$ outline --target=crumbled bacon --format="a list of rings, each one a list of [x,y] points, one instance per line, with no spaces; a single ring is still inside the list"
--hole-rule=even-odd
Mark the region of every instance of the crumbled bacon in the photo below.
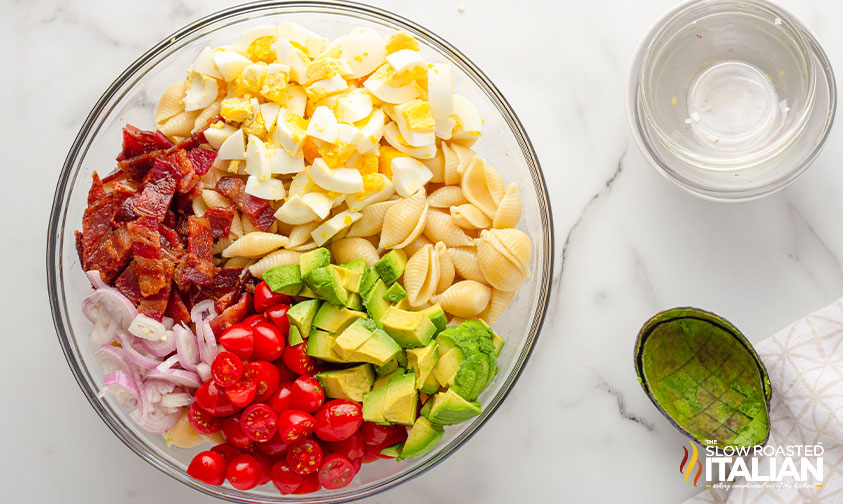
[[[131,262],[122,272],[115,282],[115,287],[133,303],[137,305],[142,298],[140,287],[135,267],[135,263]]]
[[[98,246],[87,257],[86,270],[95,269],[100,271],[104,280],[110,283],[128,264],[132,257],[132,243],[128,232],[125,226],[121,226],[99,242]]]
[[[195,173],[199,175],[204,175],[209,171],[215,160],[217,155],[216,151],[205,149],[197,148],[190,151],[188,158],[193,166]]]
[[[216,317],[210,321],[211,330],[218,339],[226,329],[245,318],[252,309],[252,296],[247,293],[243,293],[240,297],[238,302],[226,308]]]
[[[219,270],[211,285],[204,290],[213,299],[218,300],[228,294],[232,294],[236,293],[240,280],[241,269],[237,268],[224,268]],[[228,307],[227,303],[222,309]],[[218,309],[218,312],[223,311]]]
[[[103,183],[100,179],[96,171],[93,175],[93,180],[92,185],[89,191],[87,201],[89,206],[104,198],[106,195],[104,188]]]
[[[141,218],[126,225],[132,240],[132,247],[136,266],[135,267],[140,287],[141,294],[145,297],[152,296],[171,284],[174,266],[173,262],[163,256],[158,222],[151,218]]]
[[[143,131],[136,127],[129,124],[123,130],[123,140],[122,151],[116,160],[120,161],[129,159],[155,151],[172,147],[173,143],[164,135],[158,131]]]
[[[191,320],[189,311],[177,289],[172,289],[169,301],[165,311],[165,315],[173,319],[176,324],[182,323],[185,324],[189,324]]]
[[[234,215],[234,209],[230,207],[209,208],[204,215],[209,221],[211,226],[212,232],[215,238],[225,237],[229,236],[230,231]]]
[[[84,262],[87,264],[90,257],[103,239],[112,229],[112,220],[116,212],[115,200],[113,195],[106,195],[93,203],[86,209],[83,215],[82,246]]]
[[[217,183],[216,190],[231,201],[244,213],[248,216],[252,224],[257,228],[264,231],[270,227],[274,220],[274,211],[269,201],[245,193],[245,183],[240,179],[233,177],[222,177]]]
[[[135,205],[135,213],[141,216],[155,217],[159,222],[164,220],[174,195],[178,177],[176,170],[170,163],[156,159],[153,166],[145,176]]]
[[[156,294],[152,296],[142,298],[138,306],[138,311],[143,314],[148,316],[156,320],[161,321],[166,310],[170,297],[171,285],[168,285]]]

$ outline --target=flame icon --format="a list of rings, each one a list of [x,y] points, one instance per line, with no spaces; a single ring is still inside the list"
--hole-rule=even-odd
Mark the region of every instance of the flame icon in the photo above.
[[[680,469],[680,473],[684,475],[685,480],[690,486],[691,482],[689,478],[696,464],[696,474],[693,480],[693,485],[696,487],[702,472],[702,467],[701,463],[698,459],[698,453],[697,446],[690,442],[689,443],[692,449],[689,461],[689,452],[687,448],[683,446],[684,455],[679,467]]]

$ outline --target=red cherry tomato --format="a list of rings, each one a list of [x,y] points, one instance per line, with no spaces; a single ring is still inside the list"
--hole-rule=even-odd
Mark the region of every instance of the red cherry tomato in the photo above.
[[[248,490],[253,488],[258,485],[262,477],[260,465],[254,457],[248,454],[243,454],[235,457],[229,462],[226,471],[226,476],[230,483],[236,488],[240,490]]]
[[[250,405],[241,415],[240,423],[244,433],[253,441],[260,442],[268,441],[277,433],[277,428],[278,414],[268,405],[261,403]]]
[[[368,463],[376,461],[381,458],[376,445],[372,445],[366,444],[364,449],[365,451],[364,455],[361,459],[362,463]]]
[[[300,494],[307,494],[311,493],[316,492],[322,488],[319,482],[317,473],[313,473],[307,476],[306,476],[303,482],[293,494],[299,495]]]
[[[212,379],[205,382],[198,388],[194,394],[194,399],[198,406],[206,412],[217,417],[224,417],[229,416],[237,412],[240,408],[234,405],[226,395],[223,390],[215,385]]]
[[[255,314],[250,316],[249,316],[242,320],[241,323],[249,327],[253,327],[256,323],[265,321],[266,320],[264,316],[260,314]]]
[[[237,355],[240,359],[245,361],[250,359],[254,348],[254,337],[251,329],[248,325],[241,323],[233,325],[224,331],[218,341],[225,349]]]
[[[354,467],[356,472],[360,472],[359,471],[363,463],[361,458],[357,458],[359,459],[350,459],[351,462]]]
[[[315,433],[320,439],[333,442],[346,440],[359,430],[363,422],[362,409],[359,403],[353,401],[341,399],[335,399],[324,404],[315,415],[316,423]]]
[[[263,313],[271,306],[279,304],[289,304],[291,300],[289,296],[282,294],[273,292],[269,287],[265,281],[261,281],[256,287],[254,293],[254,308],[256,312]]]
[[[222,456],[218,453],[210,451],[203,451],[194,457],[188,467],[187,474],[196,479],[212,485],[221,485],[224,480],[226,472],[226,463]]]
[[[356,474],[357,471],[351,461],[345,456],[334,453],[326,456],[320,467],[318,474],[320,484],[325,488],[330,489],[335,489],[342,488],[348,485]]]
[[[405,440],[407,436],[406,428],[400,425],[395,425],[385,426],[376,424],[372,422],[364,422],[362,429],[365,439],[366,444],[371,445],[381,445],[389,441],[388,446],[396,443]]]
[[[212,434],[220,430],[222,422],[221,419],[211,415],[200,408],[196,402],[193,402],[188,412],[188,420],[195,431],[200,434]]]
[[[315,427],[315,420],[309,413],[299,410],[294,410],[290,409],[280,413],[278,417],[277,426],[280,437],[283,442],[290,443],[307,437],[312,434]]]
[[[274,324],[264,320],[257,322],[252,326],[252,330],[254,338],[254,349],[252,355],[252,359],[257,360],[272,361],[277,359],[282,356],[286,343],[286,339],[278,328]]]
[[[277,304],[270,307],[265,311],[265,315],[281,332],[285,340],[288,336],[290,323],[287,314],[290,307],[288,304]]]
[[[232,353],[227,351],[222,351],[214,359],[211,365],[211,374],[215,384],[221,387],[227,387],[235,385],[240,379],[244,370],[243,364],[239,357]]]
[[[289,382],[281,383],[271,395],[268,400],[268,404],[279,414],[287,410],[292,408],[292,388],[293,384]]]
[[[325,396],[323,389],[315,377],[307,376],[301,376],[293,383],[291,391],[291,408],[303,410],[311,413],[317,411],[324,402]]]
[[[222,433],[228,444],[240,449],[248,450],[252,448],[254,444],[252,440],[246,434],[242,428],[239,416],[233,416],[224,420],[222,424]]]
[[[225,394],[233,404],[239,408],[243,408],[249,405],[255,400],[257,387],[253,379],[244,375],[236,384],[225,389]]]
[[[260,402],[266,401],[272,394],[278,386],[280,379],[280,374],[274,365],[265,361],[256,361],[248,363],[245,367],[244,376],[248,377],[253,380],[256,386],[256,392],[255,401]]]
[[[293,346],[287,346],[282,355],[283,362],[288,369],[299,375],[310,375],[315,369],[315,360],[307,355],[307,342],[305,341]]]
[[[277,461],[272,467],[271,472],[271,478],[274,486],[278,489],[280,493],[286,495],[292,493],[297,490],[304,480],[305,477],[292,471],[286,460]]]
[[[261,479],[259,485],[262,485],[270,481],[271,477],[271,470],[273,463],[271,458],[259,452],[253,451],[251,454],[255,459],[258,463],[261,469]]]
[[[288,449],[289,444],[283,441],[277,432],[269,441],[255,443],[257,450],[266,455],[272,457],[277,456],[283,453]]]
[[[317,441],[309,439],[302,439],[292,444],[287,451],[286,458],[292,470],[298,474],[305,475],[315,472],[319,469],[322,461],[322,449]]]
[[[219,454],[227,461],[228,461],[239,455],[244,453],[241,449],[234,446],[226,442],[227,443],[218,444],[211,448],[211,452],[212,451]]]
[[[283,354],[281,359],[279,359],[273,362],[276,368],[279,372],[281,378],[281,382],[292,382],[297,379],[299,375],[290,370],[286,366],[283,361]]]
[[[323,443],[324,447],[333,453],[337,453],[343,455],[352,460],[360,460],[365,454],[365,439],[361,430],[359,430],[348,438],[342,441],[336,442],[327,442]]]

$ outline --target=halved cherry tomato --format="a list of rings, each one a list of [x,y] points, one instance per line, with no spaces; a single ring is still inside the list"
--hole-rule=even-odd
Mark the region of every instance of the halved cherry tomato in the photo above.
[[[258,463],[261,469],[261,479],[259,485],[262,485],[270,481],[271,477],[271,471],[273,463],[271,458],[259,452],[252,451],[251,455],[253,456]]]
[[[268,400],[268,404],[278,413],[281,414],[282,412],[292,408],[292,388],[293,384],[289,382],[281,383],[271,395]]]
[[[193,402],[188,412],[188,420],[195,431],[200,434],[212,434],[220,430],[222,423],[222,419],[216,417],[208,413],[199,407],[197,403]]]
[[[194,457],[188,467],[187,474],[196,479],[212,485],[221,485],[224,480],[226,472],[226,463],[222,456],[218,453],[210,451],[203,451]]]
[[[350,461],[355,468],[356,474],[360,469],[363,463],[361,458],[357,458],[359,459],[350,459]]]
[[[301,376],[292,384],[291,393],[291,408],[303,410],[312,413],[318,410],[325,400],[325,395],[323,390],[316,378],[309,376]]]
[[[236,384],[240,379],[244,371],[244,367],[241,359],[231,352],[223,351],[218,354],[211,363],[211,374],[214,381],[219,387],[228,387]]]
[[[290,444],[283,441],[278,433],[276,432],[275,436],[268,441],[255,443],[257,450],[266,455],[272,457],[282,454],[288,449],[289,445]]]
[[[227,443],[237,448],[247,450],[251,449],[255,443],[246,434],[242,428],[239,416],[233,416],[224,420],[222,426],[222,432]]]
[[[279,413],[277,424],[278,432],[282,441],[287,443],[291,443],[304,438],[312,434],[315,427],[315,420],[309,413],[299,410],[294,410],[290,409]]]
[[[264,320],[256,322],[252,327],[252,331],[254,340],[254,347],[252,355],[252,359],[257,360],[272,361],[277,359],[282,356],[286,343],[286,339],[278,328],[272,323]]]
[[[240,322],[241,323],[249,327],[253,327],[256,323],[265,321],[266,320],[264,316],[260,314],[255,314],[247,317]]]
[[[272,394],[278,386],[280,379],[280,374],[277,368],[271,363],[264,361],[255,361],[248,363],[245,367],[244,376],[248,377],[254,381],[256,386],[256,394],[255,401],[260,402],[266,401]]]
[[[323,488],[334,489],[342,488],[348,485],[356,474],[357,471],[351,461],[345,456],[334,453],[325,456],[318,473],[319,481]]]
[[[381,425],[371,422],[364,422],[362,429],[365,439],[366,444],[371,445],[381,445],[388,441],[388,446],[404,440],[407,436],[406,428],[400,425],[391,425],[387,426]]]
[[[303,483],[292,493],[297,495],[302,494],[306,494],[315,492],[321,489],[321,486],[319,482],[317,473],[313,473],[305,477]]]
[[[240,408],[234,405],[226,395],[222,388],[217,387],[212,380],[208,380],[199,387],[194,394],[194,399],[198,406],[206,412],[217,417],[224,417],[229,416],[237,412]]]
[[[334,442],[327,442],[323,443],[324,447],[333,453],[337,453],[343,455],[352,460],[361,459],[365,454],[365,439],[361,430],[359,430],[348,438],[342,441]]]
[[[245,453],[240,449],[231,444],[226,442],[216,445],[210,449],[212,451],[219,454],[227,461],[228,461],[239,455]]]
[[[363,422],[362,409],[359,403],[353,401],[342,399],[335,399],[324,404],[315,415],[316,423],[315,433],[320,439],[333,442],[346,440],[359,430]]]
[[[250,404],[255,400],[256,394],[257,386],[253,379],[247,376],[243,376],[236,384],[225,389],[225,394],[234,405],[240,408],[244,408]]]
[[[299,375],[310,375],[315,370],[316,364],[313,358],[307,355],[307,341],[303,342],[293,346],[287,346],[283,353],[282,358],[283,362],[287,368]]]
[[[365,451],[364,455],[361,459],[362,463],[370,463],[379,460],[381,458],[376,445],[372,445],[366,444],[365,447]]]
[[[273,363],[278,370],[281,378],[281,382],[292,382],[297,379],[299,375],[290,370],[283,362],[283,354],[282,358],[275,361]]]
[[[276,434],[277,430],[278,414],[268,405],[261,403],[250,405],[241,415],[240,422],[243,431],[252,441],[259,442],[268,441]]]
[[[319,469],[322,461],[322,449],[317,441],[310,439],[303,439],[293,443],[287,451],[286,458],[292,470],[298,474],[305,475],[315,472]]]
[[[290,307],[288,304],[277,304],[268,308],[265,312],[265,316],[269,320],[281,331],[283,338],[287,338],[289,334],[289,327],[290,323],[287,314]]]
[[[254,346],[254,337],[251,328],[247,325],[241,322],[233,325],[224,331],[218,341],[225,349],[237,355],[243,361],[250,360]]]
[[[272,467],[271,472],[271,478],[274,486],[278,489],[280,493],[285,495],[292,493],[300,487],[305,477],[292,471],[286,460],[277,461]]]
[[[254,308],[256,312],[261,313],[265,312],[270,307],[277,304],[289,304],[291,300],[289,296],[282,294],[273,292],[265,281],[261,281],[256,287],[254,293]]]
[[[262,475],[261,467],[255,458],[248,454],[242,454],[232,459],[228,464],[226,471],[226,476],[230,483],[236,488],[240,490],[248,490],[253,488],[258,485],[261,479]]]

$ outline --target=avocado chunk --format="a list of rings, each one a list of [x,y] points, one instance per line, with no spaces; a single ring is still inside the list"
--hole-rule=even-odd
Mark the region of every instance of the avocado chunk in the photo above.
[[[493,336],[491,329],[482,322],[477,320],[468,320],[457,326],[451,326],[437,336],[437,341],[440,346],[440,361],[434,369],[434,373],[440,384],[449,386],[466,399],[470,401],[475,400],[479,395],[491,382],[498,373],[498,368],[495,356],[495,348],[492,342]],[[443,355],[441,349],[450,345],[454,347]],[[457,368],[452,367],[457,363]],[[456,371],[453,375],[449,374]]]
[[[362,345],[373,336],[376,326],[370,319],[360,318],[353,322],[338,335],[335,342],[334,347],[337,353],[345,359],[349,359],[354,351]]]
[[[447,328],[447,319],[443,309],[439,303],[437,303],[419,312],[424,313],[430,318],[436,328],[436,334],[437,334],[443,331]]]
[[[407,350],[408,366],[415,374],[415,388],[422,389],[427,381],[439,359],[438,348],[438,344],[434,341],[432,341],[424,347]]]
[[[300,272],[302,278],[306,278],[312,270],[329,265],[331,260],[330,253],[327,248],[322,247],[303,253],[299,258]]]
[[[391,378],[386,388],[386,393],[383,405],[383,416],[387,421],[407,425],[412,425],[416,419],[418,396],[414,385],[415,381],[415,374],[405,374]]]
[[[397,344],[386,332],[377,327],[373,332],[372,336],[356,349],[352,353],[349,360],[353,362],[367,362],[378,366],[382,366],[398,355],[402,351]],[[358,319],[362,321],[367,319]]]
[[[366,317],[366,313],[351,310],[328,303],[322,303],[313,320],[313,326],[333,334],[339,334],[347,327],[357,319]]]
[[[294,346],[298,344],[303,342],[303,338],[302,338],[301,334],[296,326],[291,324],[289,328],[288,339],[288,346]]]
[[[399,345],[405,348],[421,347],[428,344],[436,330],[435,326],[425,314],[420,312],[413,312],[399,309],[393,306],[389,308],[380,321],[385,329]]]
[[[304,283],[301,274],[301,270],[298,264],[281,265],[264,272],[263,279],[273,292],[289,295],[297,295],[300,291]]]
[[[497,358],[499,356],[505,344],[505,340],[501,337],[484,321],[480,320],[483,324],[488,329],[491,334],[492,342],[494,349],[494,353]]]
[[[388,285],[390,285],[399,279],[403,274],[408,259],[406,253],[400,249],[394,249],[385,254],[373,267],[383,281]]]
[[[305,298],[318,299],[324,299],[313,291],[305,282],[301,289],[297,295],[297,297]]]
[[[433,402],[428,417],[432,423],[440,425],[450,425],[457,424],[480,414],[481,410],[479,403],[467,401],[451,389],[438,393],[431,398]]]
[[[475,400],[479,395],[488,385],[497,372],[497,367],[493,356],[485,353],[473,353],[468,356],[461,362],[450,388],[461,396],[468,400]]]
[[[319,307],[321,302],[315,299],[311,299],[297,303],[290,308],[287,313],[288,318],[291,324],[297,328],[301,336],[310,335],[312,322]]]
[[[349,292],[346,307],[352,310],[360,311],[364,311],[364,306],[360,294],[355,292]]]
[[[386,386],[393,377],[400,376],[405,374],[405,370],[400,368],[396,368],[396,369],[385,375],[379,377],[375,380],[372,388],[373,390],[382,387]]]
[[[323,388],[326,396],[330,398],[345,399],[362,402],[365,394],[370,392],[374,383],[374,373],[370,364],[364,364],[345,369],[330,371],[322,371],[315,376]]]
[[[378,279],[363,299],[364,304],[370,316],[374,321],[379,322],[390,307],[390,303],[383,297],[386,292],[387,288],[383,281]]]
[[[347,303],[348,292],[342,284],[339,274],[331,265],[317,268],[310,271],[306,278],[306,285],[320,297],[333,304],[343,306]]]
[[[398,363],[399,367],[401,367],[406,368],[408,364],[407,356],[405,351],[401,351],[396,355],[396,359]]]
[[[387,447],[380,451],[380,455],[387,457],[394,458],[399,457],[402,452],[404,446],[404,442],[400,442],[393,445]]]
[[[396,370],[399,366],[397,359],[398,358],[394,358],[382,366],[377,366],[375,369],[376,374],[379,376],[384,376],[389,374]]]
[[[387,290],[384,295],[384,299],[391,302],[395,303],[399,303],[407,297],[407,293],[402,286],[398,283],[393,283]]]
[[[344,362],[341,356],[334,351],[333,348],[335,337],[329,333],[321,330],[314,330],[308,339],[307,346],[307,355],[319,359],[330,362]]]
[[[380,278],[376,271],[372,268],[366,268],[362,276],[360,285],[359,286],[359,294],[365,299],[367,295],[371,290],[375,284]]]
[[[434,401],[433,396],[427,398],[419,412],[419,415],[425,417],[429,418],[429,415]]]
[[[401,459],[409,458],[419,456],[427,452],[437,444],[444,434],[444,430],[441,426],[432,424],[429,419],[422,416],[417,419],[410,431],[402,449],[400,456]]]
[[[384,423],[386,421],[383,415],[383,407],[388,387],[380,387],[364,395],[362,411],[364,420],[377,423]]]
[[[459,348],[453,347],[444,354],[440,354],[438,361],[434,367],[432,373],[440,385],[444,387],[450,386],[453,382],[461,364],[465,359],[463,352]]]
[[[431,394],[435,393],[440,390],[440,385],[432,372],[427,376],[427,378],[419,389],[420,392]]]
[[[359,287],[363,274],[343,266],[334,265],[330,265],[331,268],[335,270],[340,280],[341,284],[347,291],[355,293],[359,292]]]

